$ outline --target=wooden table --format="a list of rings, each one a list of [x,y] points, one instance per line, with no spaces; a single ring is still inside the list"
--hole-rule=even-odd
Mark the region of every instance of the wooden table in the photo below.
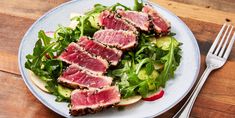
[[[0,117],[3,118],[7,117],[14,118],[12,117],[27,118],[38,117],[42,118],[46,117],[55,118],[61,117],[46,107],[35,98],[27,88],[24,83],[18,69],[17,56],[19,45],[23,36],[27,29],[31,26],[33,22],[46,12],[62,3],[68,0],[0,0],[0,86],[1,90],[0,95]],[[205,56],[209,48],[216,36],[222,24],[227,21],[235,23],[235,4],[234,0],[227,0],[223,1],[217,0],[175,0],[171,1],[165,0],[151,0],[157,3],[173,12],[177,15],[187,24],[194,34],[198,42],[201,52],[201,74],[205,67]],[[212,73],[203,88],[196,101],[191,114],[192,117],[200,117],[205,118],[209,117],[214,118],[220,118],[224,117],[231,118],[235,118],[235,49],[234,47],[228,61],[223,68]],[[183,101],[167,112],[159,117],[170,117],[179,109],[185,100]]]

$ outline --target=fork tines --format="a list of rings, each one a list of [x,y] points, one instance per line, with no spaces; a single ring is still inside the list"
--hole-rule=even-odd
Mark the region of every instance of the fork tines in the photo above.
[[[209,53],[213,54],[214,55],[218,56],[222,58],[227,59],[232,49],[235,38],[234,26],[230,24],[226,23],[225,23],[220,31],[217,36],[214,42],[209,51]],[[229,45],[228,43],[229,41]]]

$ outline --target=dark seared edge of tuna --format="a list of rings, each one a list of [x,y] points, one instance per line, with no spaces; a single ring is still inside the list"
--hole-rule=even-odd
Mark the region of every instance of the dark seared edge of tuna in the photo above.
[[[105,106],[100,106],[95,109],[90,108],[86,108],[82,109],[72,110],[70,108],[70,114],[74,116],[80,116],[88,114],[95,114],[96,113],[104,110],[115,106],[115,105],[119,103],[116,103],[111,105]]]
[[[105,27],[107,29],[122,30],[127,30],[136,32],[137,30],[134,26],[129,24],[124,20],[117,17],[117,14],[114,13],[110,11],[106,10],[102,12],[99,17],[99,25]]]
[[[156,33],[161,36],[166,35],[170,32],[171,26],[169,21],[168,21],[157,12],[153,7],[149,5],[145,5],[142,10],[142,12],[144,12],[148,14],[149,14],[150,17],[152,22],[151,22],[153,25],[153,27]]]
[[[71,94],[71,104],[70,113],[75,116],[78,115],[84,115],[90,113],[95,113],[104,109],[105,108],[107,108],[119,103],[120,101],[120,94],[118,88],[115,86],[110,86],[112,87],[107,87],[102,89],[98,89],[82,90],[78,90],[80,89],[74,90]]]
[[[105,59],[109,62],[110,62],[111,65],[117,65],[117,64],[120,60],[122,55],[122,51],[115,48],[111,48],[104,45],[94,40],[89,39],[87,36],[82,36],[84,37],[80,37],[79,41],[76,43],[86,51],[91,54],[95,56],[99,56],[103,58],[104,59]]]
[[[95,74],[90,73],[81,67],[78,66],[73,64],[68,67],[67,68],[58,79],[58,82],[70,88],[102,88],[108,86],[110,86],[112,82],[112,78],[110,77],[98,75],[93,75]]]
[[[117,13],[121,16],[121,18],[127,21],[128,22],[141,30],[145,31],[149,31],[150,24],[150,20],[148,14],[143,12],[131,11],[125,11],[121,9],[119,9],[118,11],[117,9]]]
[[[136,44],[137,46],[137,38],[136,34],[132,31],[116,30],[110,29],[106,29],[104,30],[100,30],[96,32],[93,36],[94,40],[95,40],[105,45],[107,45],[113,47],[117,47],[119,49],[126,50],[131,48],[135,46]]]
[[[98,56],[96,57],[93,56],[81,48],[78,44],[74,43],[71,43],[66,49],[58,58],[59,59],[67,63],[72,64],[76,64],[82,67],[88,71],[91,71],[89,72],[97,74],[101,74],[105,73],[109,65],[107,61]]]

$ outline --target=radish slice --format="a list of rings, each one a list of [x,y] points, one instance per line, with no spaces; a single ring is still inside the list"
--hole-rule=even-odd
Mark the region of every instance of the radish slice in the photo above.
[[[49,37],[52,38],[54,37],[54,31],[48,31],[44,33]]]
[[[31,71],[29,71],[30,78],[32,81],[37,87],[45,92],[49,93],[49,92],[46,88],[45,86],[47,85],[45,81],[42,80]]]
[[[140,100],[141,100],[142,97],[140,96],[133,96],[125,99],[121,99],[120,103],[116,105],[119,106],[125,106],[136,103],[137,102]]]
[[[164,94],[164,92],[162,88],[159,88],[161,89],[157,92],[148,96],[148,97],[142,99],[145,101],[153,101],[161,98]]]

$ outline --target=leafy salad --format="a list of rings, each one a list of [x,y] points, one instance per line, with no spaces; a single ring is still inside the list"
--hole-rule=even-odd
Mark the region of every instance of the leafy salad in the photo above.
[[[123,99],[138,95],[142,96],[144,98],[158,91],[159,89],[164,88],[166,83],[169,79],[174,77],[174,73],[180,63],[181,53],[180,47],[181,43],[177,41],[174,37],[175,33],[170,33],[166,36],[162,37],[158,36],[153,32],[140,32],[138,36],[138,45],[134,48],[130,50],[124,52],[123,56],[121,60],[117,66],[109,68],[106,75],[114,78],[113,84],[118,86]],[[82,15],[73,17],[70,21],[77,21],[76,27],[72,28],[59,25],[56,31],[54,32],[53,37],[49,37],[46,32],[42,30],[38,32],[38,39],[33,50],[33,53],[26,56],[27,60],[25,64],[25,67],[30,70],[43,81],[46,83],[46,88],[49,92],[57,97],[56,101],[70,101],[70,97],[71,89],[65,87],[57,83],[57,78],[61,75],[63,71],[68,65],[57,58],[65,49],[71,42],[76,42],[80,37],[85,35],[92,37],[94,33],[100,29],[100,26],[96,24],[98,24],[98,17],[100,13],[104,10],[109,10],[113,11],[119,8],[123,8],[124,10],[128,10],[141,11],[143,6],[143,2],[138,2],[138,0],[135,0],[135,4],[133,8],[128,7],[118,3],[110,7],[99,4],[94,5],[94,8],[87,12]]]

